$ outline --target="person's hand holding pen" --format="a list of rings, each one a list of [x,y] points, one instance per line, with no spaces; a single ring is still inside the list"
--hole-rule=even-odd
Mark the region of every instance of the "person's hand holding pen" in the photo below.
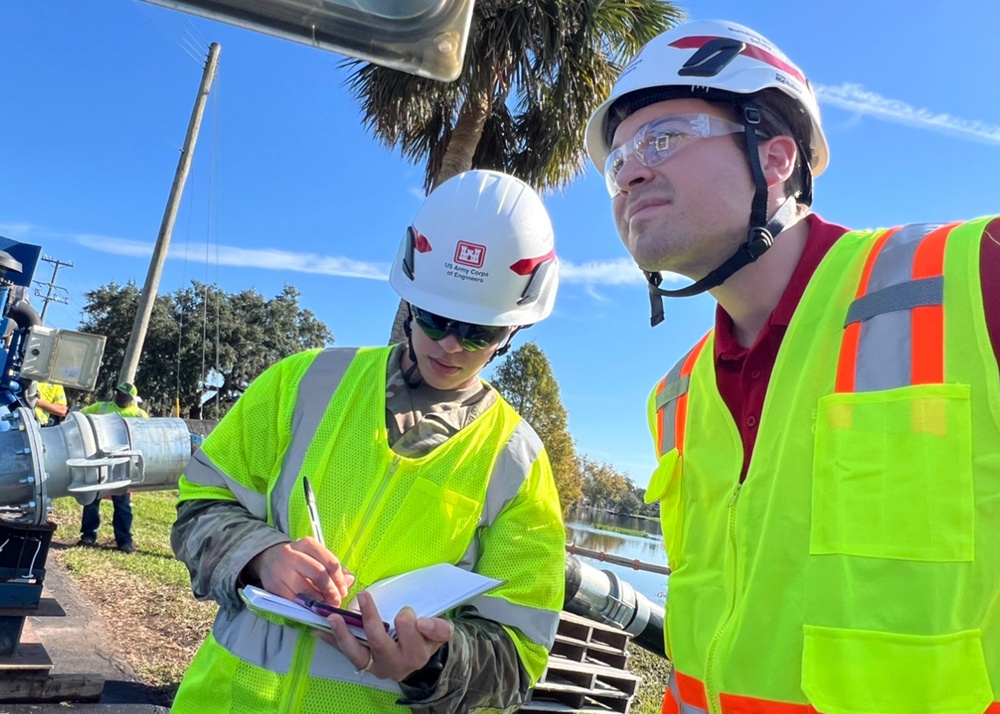
[[[313,534],[298,540],[272,546],[258,554],[248,566],[249,570],[259,578],[262,587],[269,592],[291,600],[299,592],[337,606],[342,602],[355,578],[325,546],[312,492],[307,479],[303,479],[306,502]]]

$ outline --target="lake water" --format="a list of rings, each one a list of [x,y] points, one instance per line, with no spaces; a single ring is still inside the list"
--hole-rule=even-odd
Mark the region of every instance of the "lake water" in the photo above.
[[[574,543],[579,547],[662,566],[667,565],[659,521],[642,518],[626,517],[585,508],[574,508],[565,516],[567,543]],[[576,557],[586,564],[598,569],[611,571],[653,602],[663,605],[665,601],[667,575],[644,571],[583,556],[577,552]],[[597,528],[597,524],[621,527],[645,532],[646,536],[627,535]]]

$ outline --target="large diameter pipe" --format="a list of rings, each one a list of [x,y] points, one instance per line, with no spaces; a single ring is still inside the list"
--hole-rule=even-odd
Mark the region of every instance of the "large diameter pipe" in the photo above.
[[[140,468],[130,470],[128,491],[164,490],[175,487],[191,456],[191,439],[187,424],[180,418],[121,418],[118,414],[98,415],[86,415],[79,412],[70,412],[67,419],[60,426],[41,429],[42,441],[45,447],[50,497],[74,495],[71,486],[64,492],[60,486],[73,480],[73,458],[93,459],[132,451],[136,456],[135,462]],[[81,455],[80,447],[91,438],[94,448],[85,448]],[[51,491],[56,488],[61,489],[57,495]],[[63,459],[63,452],[69,458]]]
[[[82,506],[107,493],[159,490],[174,488],[190,457],[191,441],[186,422],[175,418],[125,419],[116,414],[94,415],[71,411],[61,425],[40,429],[29,409],[20,408],[0,418],[0,512],[21,522],[40,524],[46,522],[51,499],[73,495]]]
[[[664,608],[648,599],[611,571],[596,569],[572,555],[566,554],[566,582],[564,610],[601,622],[614,625],[633,635],[633,641],[645,649],[662,657],[666,657],[664,643]]]

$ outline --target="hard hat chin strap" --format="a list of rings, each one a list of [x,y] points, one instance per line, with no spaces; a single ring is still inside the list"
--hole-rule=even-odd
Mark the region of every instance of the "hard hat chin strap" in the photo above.
[[[747,155],[755,187],[751,210],[747,240],[725,262],[691,285],[673,290],[659,288],[663,276],[658,272],[643,271],[648,283],[651,311],[650,325],[654,327],[664,321],[663,297],[687,297],[702,293],[720,285],[742,268],[755,261],[770,248],[776,236],[795,218],[796,202],[791,196],[785,200],[771,219],[767,219],[768,189],[759,158],[757,127],[760,123],[760,111],[750,103],[741,106]]]
[[[413,388],[419,387],[423,381],[422,376],[417,372],[418,364],[413,344],[411,323],[413,318],[409,303],[407,305],[408,314],[403,326],[404,332],[407,338],[407,345],[408,355],[412,364],[402,375],[408,387]]]

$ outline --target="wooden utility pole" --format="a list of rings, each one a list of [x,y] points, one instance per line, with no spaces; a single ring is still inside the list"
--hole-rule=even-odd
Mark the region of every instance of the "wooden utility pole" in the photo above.
[[[179,205],[190,166],[204,110],[217,67],[220,48],[219,43],[211,43],[202,78],[188,127],[187,133],[142,292],[129,341],[125,353],[118,381],[133,383],[149,322]]]
[[[68,298],[62,297],[58,291],[65,292],[65,288],[60,287],[56,283],[56,279],[58,271],[61,266],[74,267],[74,263],[64,261],[48,256],[42,256],[41,260],[54,264],[53,271],[50,282],[34,281],[37,284],[47,288],[47,293],[43,296],[36,288],[34,296],[43,297],[43,306],[40,316],[41,323],[44,324],[47,310],[50,302],[55,302],[63,304],[68,304]]]

